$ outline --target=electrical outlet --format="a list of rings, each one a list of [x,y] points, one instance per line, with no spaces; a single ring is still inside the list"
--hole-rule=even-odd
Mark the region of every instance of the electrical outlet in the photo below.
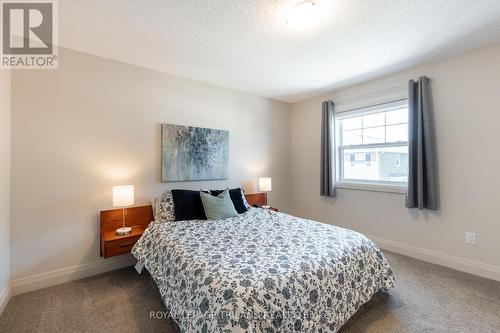
[[[465,242],[468,244],[472,245],[476,245],[476,233],[468,232],[466,232],[465,238]]]

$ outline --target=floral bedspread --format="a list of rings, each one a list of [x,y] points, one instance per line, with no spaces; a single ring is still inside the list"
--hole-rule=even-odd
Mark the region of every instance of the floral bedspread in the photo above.
[[[208,221],[195,220],[164,223],[152,222],[131,252],[146,267],[158,286],[165,304],[183,332],[335,332],[366,302],[379,290],[394,287],[395,280],[389,264],[378,247],[362,234],[346,229],[259,208],[253,208],[238,217]]]

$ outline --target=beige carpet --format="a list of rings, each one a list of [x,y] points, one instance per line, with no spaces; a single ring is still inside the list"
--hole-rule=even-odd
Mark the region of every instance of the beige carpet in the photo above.
[[[365,305],[358,312],[342,329],[341,333],[354,332],[500,332],[500,283],[430,264],[392,253],[386,252],[387,257],[394,269],[398,286],[387,294],[382,294]],[[149,311],[165,311],[158,293],[148,274],[137,275],[131,267],[97,276],[13,297],[0,320],[0,332],[46,332],[50,333],[61,332],[175,332],[175,327],[169,320],[149,319]]]

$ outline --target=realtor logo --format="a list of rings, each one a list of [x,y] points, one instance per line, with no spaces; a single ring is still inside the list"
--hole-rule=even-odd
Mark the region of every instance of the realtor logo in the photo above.
[[[34,2],[7,0],[1,1],[2,35],[1,69],[56,69],[58,64],[57,45],[57,5],[55,1],[38,1]]]

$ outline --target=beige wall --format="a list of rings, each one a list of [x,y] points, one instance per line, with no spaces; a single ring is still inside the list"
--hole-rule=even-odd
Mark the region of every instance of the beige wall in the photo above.
[[[292,142],[293,214],[354,229],[370,235],[412,246],[429,250],[471,261],[489,264],[500,274],[500,213],[500,156],[499,152],[500,132],[500,44],[437,62],[394,75],[297,103],[292,106]],[[322,200],[319,195],[320,125],[321,102],[330,98],[336,101],[356,101],[356,96],[370,96],[370,93],[405,85],[409,79],[428,74],[432,79],[432,89],[434,98],[441,195],[441,208],[437,213],[409,210],[404,207],[404,195],[340,189],[335,201]],[[477,232],[477,246],[465,245],[465,231]]]
[[[10,230],[10,183],[11,177],[10,173],[11,149],[11,128],[10,87],[10,71],[0,70],[0,162],[0,252],[0,307],[1,305],[1,298],[9,280],[10,268],[9,270],[10,252],[10,243],[9,238]]]
[[[500,200],[500,156],[498,152],[500,113],[500,46],[492,46],[294,104],[291,108],[286,104],[140,68],[62,48],[59,71],[20,71],[12,74],[12,177],[11,272],[14,279],[99,260],[98,229],[98,211],[111,208],[111,189],[113,185],[130,183],[136,185],[136,203],[145,203],[163,190],[178,187],[193,189],[245,185],[248,191],[256,191],[256,178],[264,174],[273,177],[272,204],[297,215],[354,229],[376,237],[500,268],[499,246],[500,222],[497,211]],[[356,102],[358,97],[405,85],[408,79],[426,75],[431,77],[435,104],[441,195],[441,210],[435,213],[404,209],[404,196],[396,194],[340,189],[334,202],[319,198],[319,159],[320,103],[326,99]],[[226,181],[182,183],[160,183],[160,126],[161,122],[229,129],[230,133],[230,179]],[[1,279],[8,267],[8,250],[0,249]],[[477,246],[465,245],[464,238],[465,231],[477,232]],[[9,158],[9,136],[2,129],[1,152]],[[9,191],[0,193],[1,204],[8,210]],[[9,182],[9,169],[0,171],[2,181]],[[8,215],[4,216],[0,227],[8,231]],[[8,244],[8,237],[3,237],[1,245]],[[9,81],[2,76],[2,85]]]
[[[219,188],[244,185],[249,192],[256,190],[257,177],[267,175],[273,178],[272,204],[287,211],[290,191],[290,105],[267,99],[152,71],[118,62],[68,50],[61,49],[59,70],[35,71],[19,71],[12,74],[12,222],[12,273],[14,279],[99,260],[99,244],[98,211],[111,208],[111,186],[122,184],[134,184],[136,191],[136,204],[144,204],[167,188]],[[181,183],[160,183],[160,124],[165,122],[177,124],[226,129],[230,131],[230,178],[226,181],[216,181]]]

